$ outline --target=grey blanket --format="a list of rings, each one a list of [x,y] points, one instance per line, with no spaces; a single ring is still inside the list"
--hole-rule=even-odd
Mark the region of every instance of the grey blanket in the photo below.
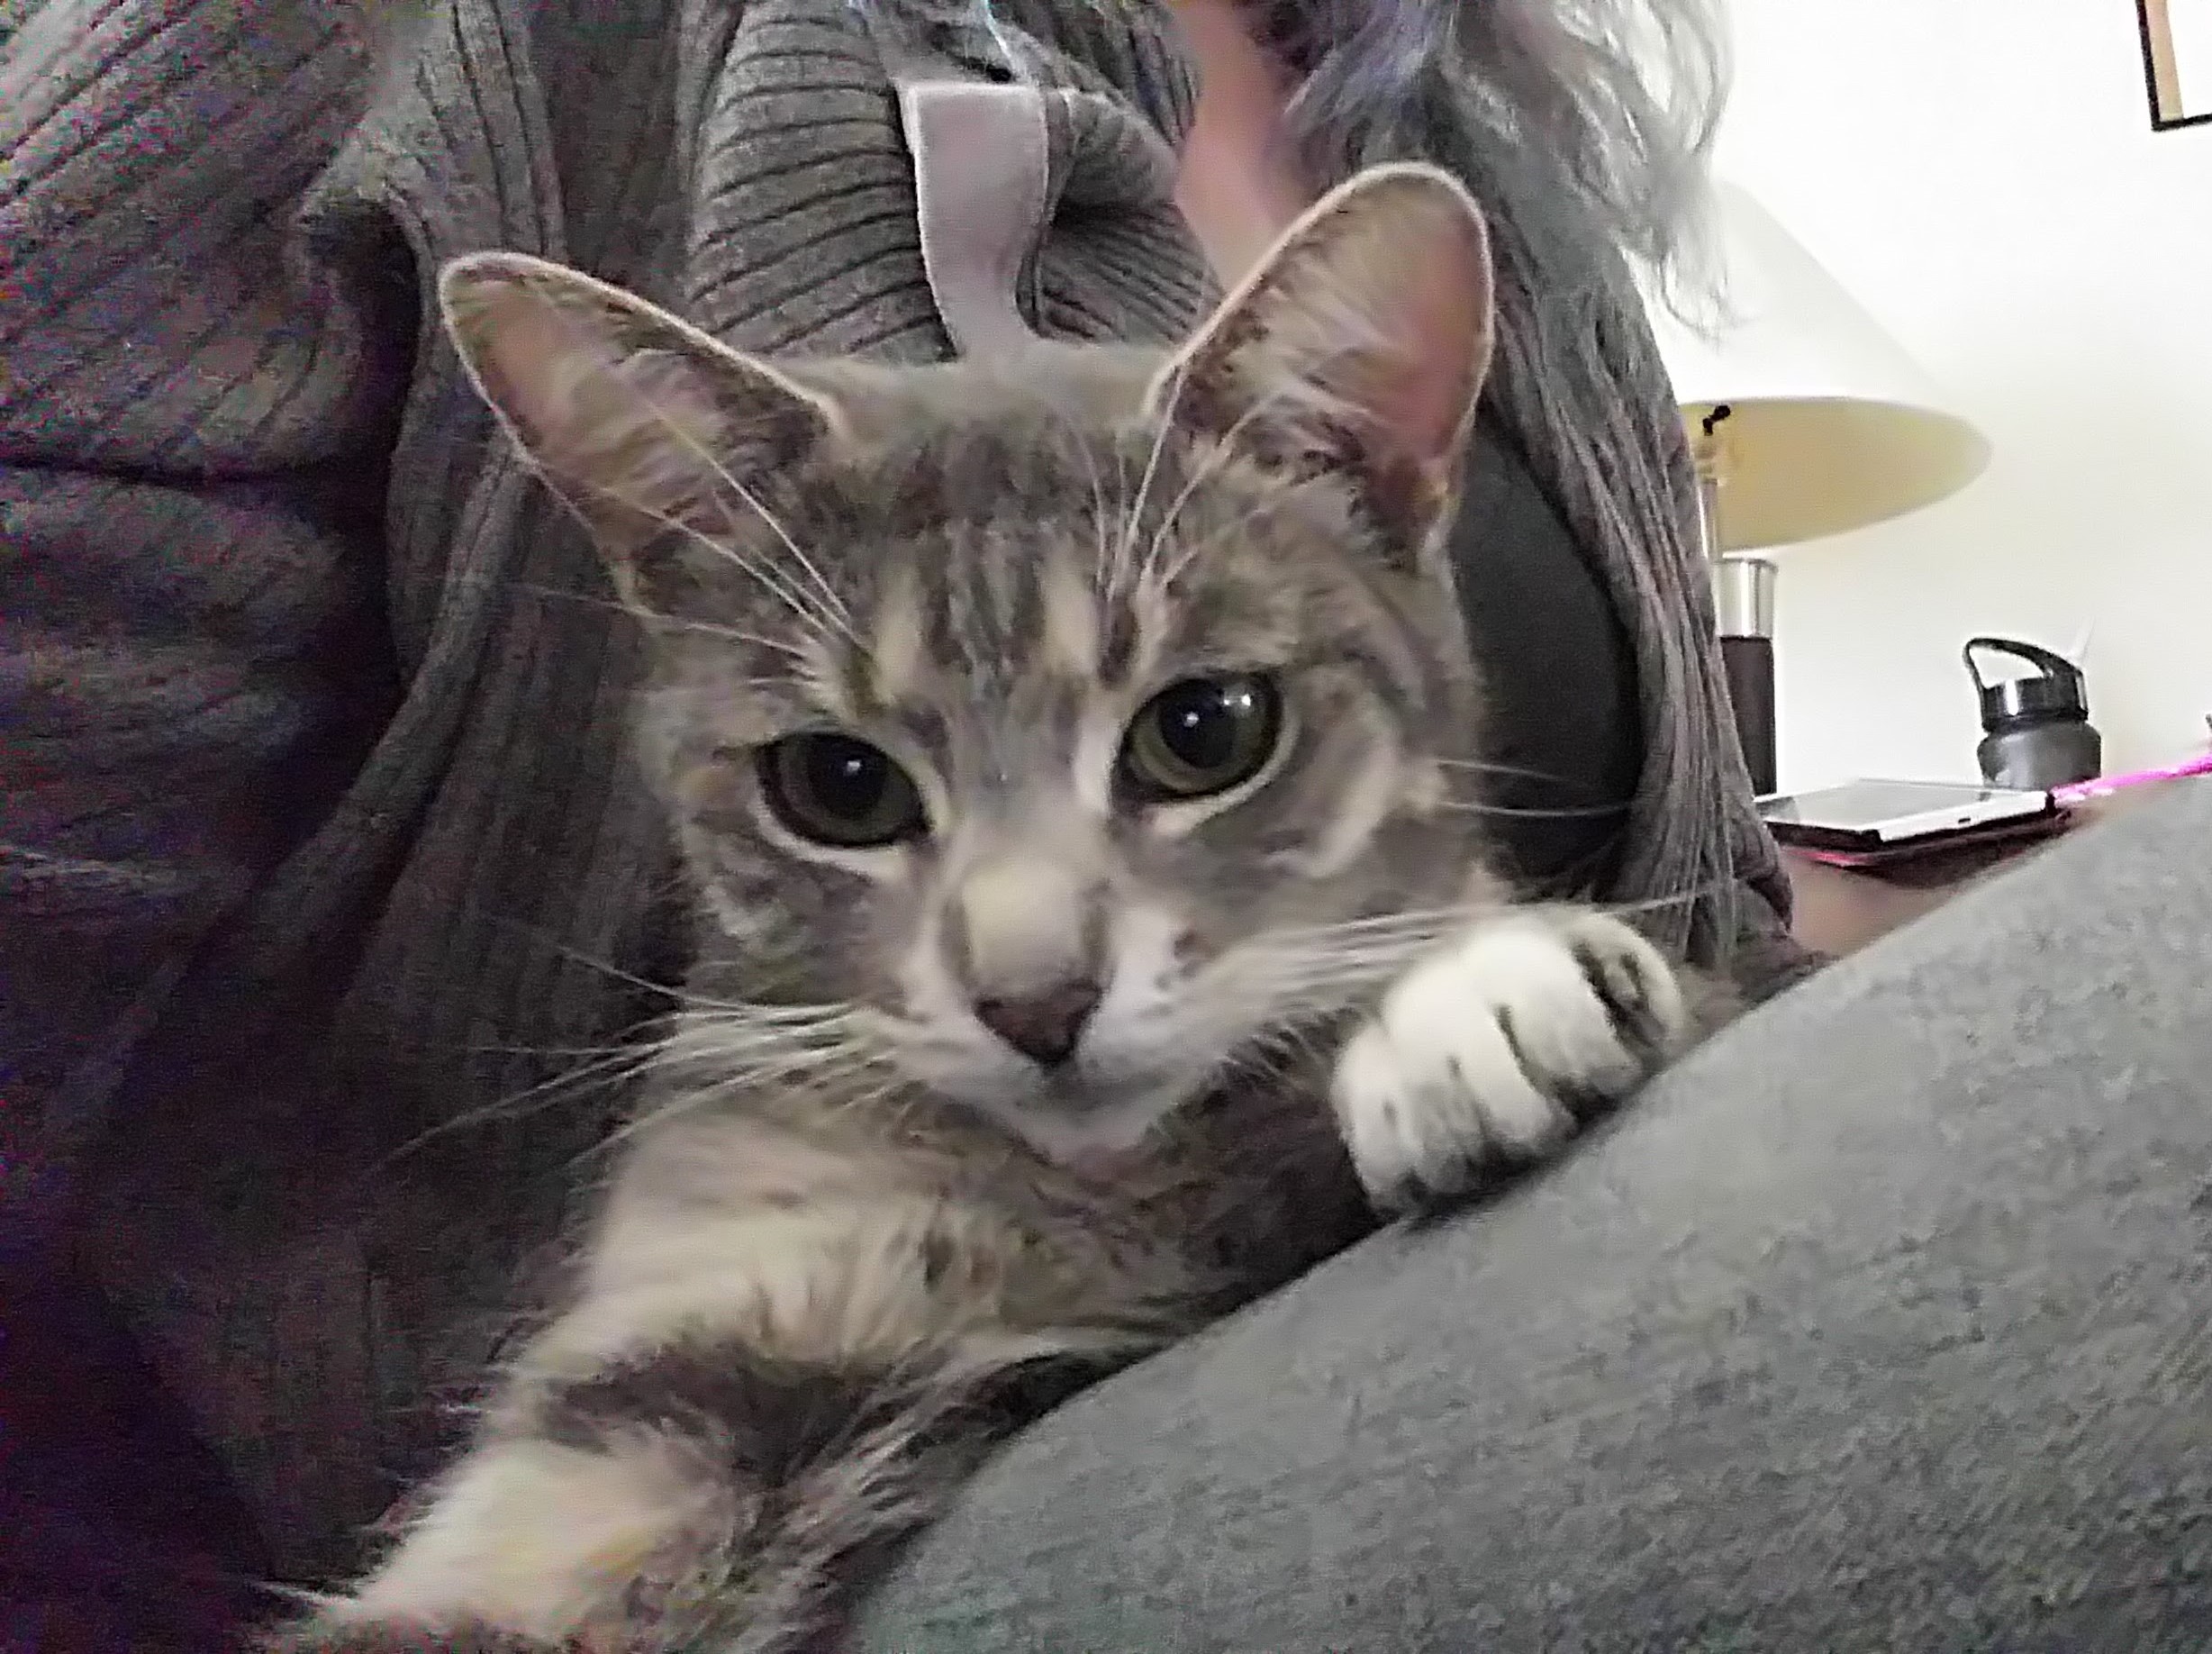
[[[424,304],[442,259],[494,245],[555,256],[658,296],[739,346],[934,358],[949,346],[923,250],[891,70],[1003,78],[1008,62],[1044,91],[1049,183],[1016,296],[1029,325],[1058,337],[1171,338],[1202,313],[1210,280],[1166,195],[1193,90],[1161,8],[1012,0],[998,39],[954,29],[895,42],[844,0],[469,0],[370,8],[306,0],[0,0],[0,1151],[16,1169],[41,1116],[82,1161],[81,1262],[109,1282],[296,1560],[421,1467],[466,1376],[495,1338],[508,1277],[558,1219],[602,1121],[588,1094],[545,1083],[602,1053],[642,1011],[666,859],[618,732],[634,644],[607,610],[588,551],[493,441]],[[1785,895],[1727,741],[1706,602],[1683,541],[1686,473],[1670,400],[1619,269],[1547,264],[1542,213],[1460,132],[1434,143],[1500,210],[1504,325],[1497,400],[1628,620],[1645,704],[1645,768],[1614,897],[1682,896],[1657,921],[1710,954],[1746,925],[1770,947]]]

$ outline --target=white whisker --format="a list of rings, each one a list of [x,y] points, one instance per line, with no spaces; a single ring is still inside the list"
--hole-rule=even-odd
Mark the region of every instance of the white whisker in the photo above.
[[[670,615],[660,612],[651,613],[651,623],[661,630],[698,633],[773,651],[803,661],[807,651],[786,640],[777,639],[709,622]],[[630,605],[589,595],[519,581],[505,582],[508,590],[549,601],[572,603],[628,616],[638,613]],[[784,679],[763,679],[758,682],[788,681]]]
[[[1173,573],[1165,581],[1155,578],[1165,538],[1197,490],[1219,474],[1237,454],[1236,442],[1247,426],[1283,398],[1283,392],[1274,392],[1256,399],[1238,415],[1218,439],[1215,450],[1195,468],[1153,531],[1134,579],[1138,583],[1151,582],[1161,586],[1172,583]],[[1174,572],[1178,573],[1189,559],[1187,554],[1176,563]]]
[[[612,376],[673,439],[759,517],[815,586],[824,613],[848,623],[849,614],[842,597],[776,515],[703,442],[630,377],[618,373]]]
[[[1290,928],[1274,934],[1270,943],[1294,945],[1400,928],[1450,927],[1465,923],[1498,908],[1494,903],[1460,903],[1440,907],[1381,913],[1310,926]]]
[[[1154,585],[1162,588],[1171,587],[1193,560],[1221,541],[1245,530],[1258,516],[1279,506],[1286,498],[1305,490],[1331,486],[1328,477],[1319,474],[1298,478],[1274,490],[1267,499],[1256,503],[1230,522],[1182,544],[1174,557],[1153,577]]]
[[[654,1052],[647,1074],[666,1076],[695,1068],[706,1070],[698,1081],[657,1096],[651,1104],[594,1146],[590,1154],[610,1153],[638,1135],[698,1111],[766,1091],[800,1086],[811,1092],[882,1067],[890,1054],[861,1027],[858,1014],[847,1007],[809,1007],[813,1017],[748,1028],[736,1016],[720,1032],[711,1027],[677,1031]],[[766,1008],[773,1018],[782,1008]]]
[[[1682,892],[1632,900],[1593,904],[1600,911],[1615,913],[1627,913],[1656,911],[1669,907],[1687,904],[1726,891],[1731,887],[1731,880],[1717,879],[1700,884]]]
[[[1183,389],[1183,366],[1177,366],[1176,377],[1161,404],[1159,419],[1134,498],[1129,504],[1108,590],[1120,588],[1133,552],[1138,531],[1173,423],[1173,412]]]
[[[1170,583],[1189,563],[1195,551],[1185,550],[1162,579],[1159,569],[1160,555],[1167,532],[1197,488],[1214,477],[1237,452],[1237,441],[1251,423],[1281,404],[1299,397],[1319,397],[1320,370],[1336,362],[1356,354],[1364,347],[1347,342],[1306,366],[1299,377],[1288,379],[1253,399],[1219,436],[1216,452],[1196,469],[1155,529],[1134,581],[1160,586]],[[1179,380],[1162,410],[1161,435],[1171,426],[1174,403],[1183,387]],[[1143,491],[1131,514],[1130,535],[1134,535],[1144,501]],[[1315,483],[1319,477],[1301,478],[1301,483]]]
[[[864,653],[865,649],[849,622],[842,613],[823,607],[819,601],[792,584],[770,566],[743,553],[736,546],[708,534],[698,528],[626,492],[603,484],[593,484],[594,493],[686,538],[736,567],[787,607],[796,618],[816,632],[839,633]]]
[[[1107,525],[1108,509],[1102,474],[1092,442],[1087,433],[1078,430],[1073,432],[1076,449],[1082,458],[1090,483],[1092,509],[1091,513],[1094,541],[1094,560],[1092,583],[1093,592],[1102,596],[1108,591],[1107,572],[1111,538]]]
[[[888,1099],[910,1089],[910,1084],[902,1075],[893,1073],[871,1089],[830,1100],[828,1105],[836,1112],[848,1113],[876,1110]]]
[[[710,1008],[684,1019],[687,1024],[711,1027],[718,1023],[734,1022],[750,1025],[825,1025],[858,1017],[859,1012],[847,1002],[832,1002],[788,1004],[766,1002],[718,1002],[710,1000],[702,1002]]]
[[[819,596],[807,595],[737,553],[736,550],[599,483],[593,485],[597,492],[662,524],[684,532],[733,561],[813,624],[841,632],[857,648],[866,650],[854,632],[843,599],[778,517],[689,430],[630,376],[602,368],[602,375],[644,410],[652,421],[744,503],[776,537],[811,581]],[[558,301],[536,295],[558,324],[567,329],[569,323]],[[596,355],[586,341],[579,343],[577,360],[591,363]]]
[[[1552,773],[1487,759],[1462,759],[1437,758],[1430,760],[1441,768],[1533,780],[1558,785],[1571,785],[1568,778]]]
[[[652,980],[621,968],[567,944],[556,942],[530,927],[507,924],[494,919],[495,925],[514,930],[530,941],[547,948],[559,957],[656,995],[684,1005],[719,1011],[740,1010],[744,1008],[734,1002],[717,1000],[691,990]]]
[[[1437,803],[1435,807],[1450,813],[1527,819],[1587,819],[1624,816],[1628,807],[1626,804],[1582,806],[1524,806],[1446,800]]]
[[[428,1127],[393,1149],[377,1162],[378,1170],[386,1169],[427,1146],[444,1138],[489,1125],[513,1122],[576,1099],[576,1095],[597,1086],[616,1086],[630,1079],[651,1055],[648,1045],[608,1050],[593,1060]]]

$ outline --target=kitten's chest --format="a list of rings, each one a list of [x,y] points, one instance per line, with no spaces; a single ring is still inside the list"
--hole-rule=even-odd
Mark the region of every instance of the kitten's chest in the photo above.
[[[1246,1298],[1274,1290],[1375,1230],[1377,1222],[1340,1137],[1319,1076],[1299,1074],[1246,1082],[1207,1099],[1193,1124],[1197,1142],[1190,1151],[1192,1177],[1181,1189],[1172,1225],[1187,1254],[1223,1273],[1230,1295]]]
[[[1238,1083],[1209,1095],[1158,1132],[1140,1150],[1065,1168],[1066,1180],[1034,1186],[1025,1195],[1046,1232],[1083,1236],[1096,1266],[1194,1306],[1201,1320],[1276,1288],[1374,1230],[1377,1222],[1339,1138],[1323,1093],[1310,1076],[1281,1074]]]

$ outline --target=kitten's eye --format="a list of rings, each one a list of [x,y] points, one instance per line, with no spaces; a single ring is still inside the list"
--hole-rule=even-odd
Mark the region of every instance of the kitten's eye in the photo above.
[[[757,761],[766,800],[780,822],[797,836],[820,843],[846,849],[888,845],[923,835],[929,824],[919,794],[908,774],[880,749],[855,738],[829,732],[811,732],[782,738],[759,750]]]
[[[1140,802],[1156,803],[1192,799],[1223,792],[1252,777],[1266,764],[1282,734],[1282,699],[1273,680],[1257,675],[1185,679],[1170,686],[1138,712],[1125,738],[1119,766],[1122,785]]]

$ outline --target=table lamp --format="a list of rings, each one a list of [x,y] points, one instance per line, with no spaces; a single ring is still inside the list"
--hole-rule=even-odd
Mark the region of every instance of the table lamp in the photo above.
[[[1700,540],[1711,569],[1720,638],[1736,726],[1754,789],[1763,795],[1777,788],[1772,638],[1776,569],[1767,559],[1746,554],[1862,528],[1935,504],[1972,482],[1988,464],[1989,445],[1908,356],[1794,239],[1738,186],[1715,186],[1720,298],[1718,315],[1683,318],[1656,301],[1648,306],[1664,359],[1672,377],[1700,478]]]

